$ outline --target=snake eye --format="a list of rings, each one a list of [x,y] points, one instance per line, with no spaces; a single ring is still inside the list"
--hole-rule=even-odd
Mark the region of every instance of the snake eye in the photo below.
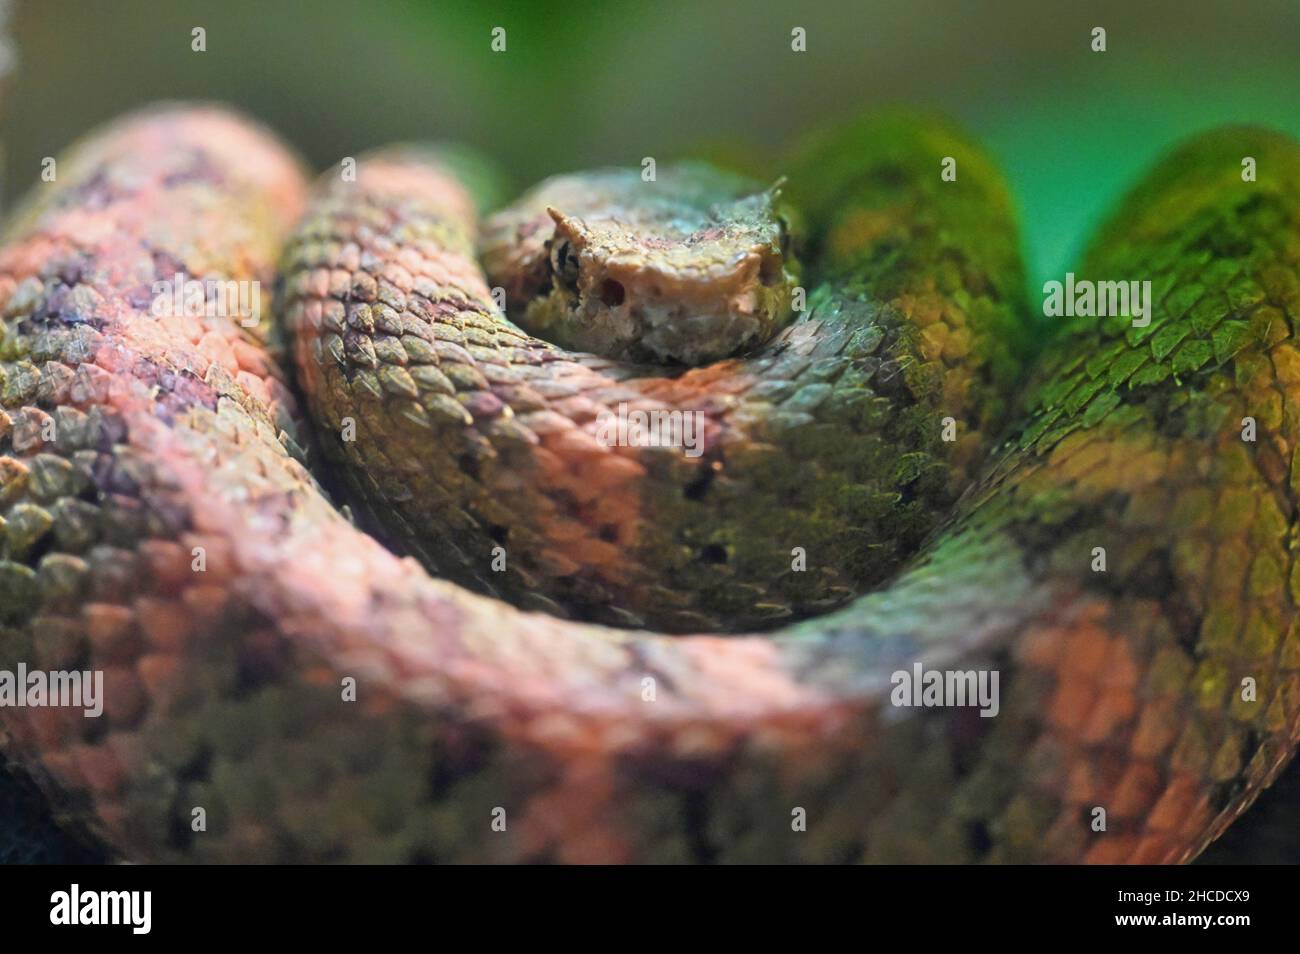
[[[576,292],[579,269],[579,259],[571,243],[567,240],[558,240],[553,244],[551,252],[551,265],[553,273],[561,284],[569,290]]]

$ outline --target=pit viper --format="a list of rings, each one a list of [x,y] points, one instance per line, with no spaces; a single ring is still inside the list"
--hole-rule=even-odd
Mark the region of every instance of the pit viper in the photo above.
[[[1078,271],[1087,281],[1151,281],[1152,314],[1043,320],[1027,295],[1012,203],[994,163],[944,122],[898,115],[864,119],[814,136],[755,180],[692,163],[557,176],[501,209],[464,159],[439,148],[395,147],[343,162],[309,187],[302,163],[268,131],[221,108],[179,105],[127,116],[77,143],[8,224],[0,262],[0,670],[103,672],[103,716],[66,706],[0,706],[5,756],[42,790],[61,826],[125,859],[174,861],[935,862],[1182,862],[1197,856],[1282,771],[1300,734],[1300,566],[1294,559],[1300,358],[1289,323],[1300,318],[1300,146],[1279,134],[1244,126],[1212,131],[1177,147],[1113,210]],[[932,704],[898,686],[923,672],[997,674],[995,705]],[[267,308],[158,308],[171,281],[264,293]],[[672,442],[609,423],[673,421]]]

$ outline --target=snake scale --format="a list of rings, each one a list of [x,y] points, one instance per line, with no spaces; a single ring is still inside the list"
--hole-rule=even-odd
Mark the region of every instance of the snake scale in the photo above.
[[[945,124],[901,116],[867,119],[816,136],[783,162],[776,186],[689,164],[646,177],[609,171],[550,180],[479,225],[480,196],[442,151],[405,147],[377,152],[309,187],[301,165],[270,133],[221,109],[175,105],[123,118],[76,145],[9,224],[0,263],[0,668],[102,670],[104,715],[60,707],[0,707],[5,755],[43,790],[59,823],[126,859],[220,861],[925,861],[1178,862],[1195,857],[1280,773],[1300,735],[1300,563],[1295,562],[1300,386],[1300,146],[1277,134],[1246,127],[1208,132],[1173,151],[1129,195],[1096,237],[1079,275],[1153,282],[1150,325],[1119,316],[1040,323],[1029,318],[1011,201],[992,162]],[[156,316],[154,287],[177,276],[275,286],[277,303],[252,323],[209,313]],[[999,674],[997,716],[966,706],[895,706],[892,675],[915,666]],[[634,411],[690,412],[697,449],[600,439],[601,421]],[[1242,156],[1258,161],[1258,181],[1242,181]]]

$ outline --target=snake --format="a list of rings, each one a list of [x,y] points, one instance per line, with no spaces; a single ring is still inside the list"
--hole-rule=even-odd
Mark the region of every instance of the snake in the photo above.
[[[219,862],[1186,862],[1202,851],[1283,771],[1300,737],[1296,459],[1300,393],[1300,146],[1280,133],[1244,126],[1207,131],[1175,148],[1113,209],[1078,267],[1084,282],[1150,282],[1149,311],[1046,319],[1030,303],[1011,196],[992,159],[947,121],[905,113],[873,115],[814,133],[753,176],[692,162],[557,175],[503,206],[473,157],[439,146],[398,145],[345,161],[310,183],[305,164],[269,130],[222,107],[177,103],[122,117],[76,143],[6,225],[0,267],[0,670],[102,672],[103,715],[67,706],[0,706],[4,755],[75,838],[125,860]],[[170,283],[273,291],[270,308],[163,308],[157,302]],[[997,688],[989,706],[899,688],[929,674],[975,675]]]

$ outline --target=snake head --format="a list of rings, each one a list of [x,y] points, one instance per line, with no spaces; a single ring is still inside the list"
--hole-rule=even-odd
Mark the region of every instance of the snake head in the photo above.
[[[490,280],[506,289],[511,314],[526,330],[564,347],[619,359],[697,365],[741,353],[763,344],[787,321],[798,270],[790,251],[791,227],[780,207],[780,187],[760,190],[747,180],[700,165],[670,167],[649,183],[633,172],[609,171],[553,178],[487,222],[483,249]]]

